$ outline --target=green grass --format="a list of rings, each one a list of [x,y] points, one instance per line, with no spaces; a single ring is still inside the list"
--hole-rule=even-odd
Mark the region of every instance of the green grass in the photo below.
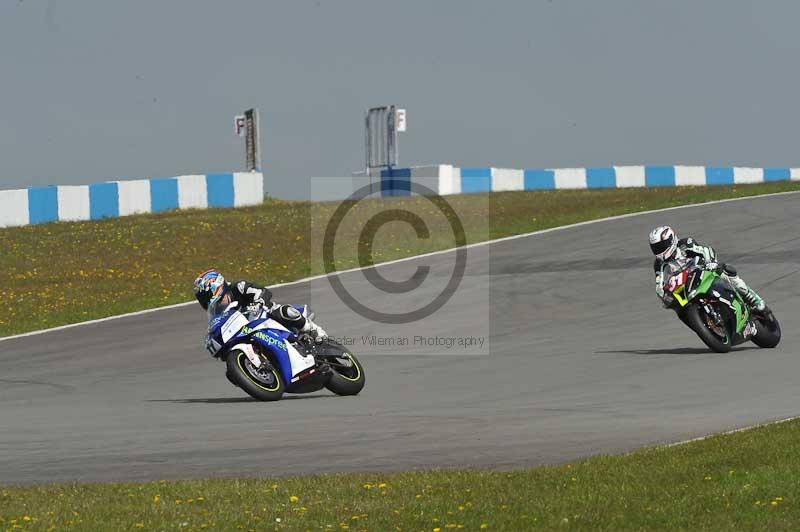
[[[58,223],[0,230],[0,270],[5,273],[4,296],[0,301],[0,336],[2,336],[191,300],[191,281],[197,273],[212,266],[221,269],[228,278],[246,278],[270,284],[292,280],[323,271],[318,256],[322,231],[338,204],[267,200],[263,206],[231,210],[201,210],[137,216],[83,223]],[[749,186],[498,193],[447,197],[464,226],[468,243],[614,215],[725,198],[794,190],[800,190],[800,183],[779,182]],[[418,238],[408,225],[395,222],[380,230],[371,261],[378,262],[454,246],[450,226],[434,204],[423,198],[394,199],[361,202],[343,222],[337,245],[337,270],[358,265],[356,244],[363,222],[386,209],[405,209],[417,213],[429,225],[429,238]]]
[[[760,530],[797,530],[800,522],[800,420],[671,447],[651,448],[620,456],[601,456],[567,464],[514,471],[452,470],[390,474],[343,474],[293,478],[179,481],[138,483],[54,485],[0,489],[0,530],[327,530],[402,531],[495,530],[513,531],[534,530],[702,530],[725,531]]]
[[[388,474],[348,474],[272,479],[222,479],[137,483],[51,485],[0,488],[0,530],[441,530],[688,530],[797,530],[800,523],[800,422],[794,421],[669,448],[650,448],[626,455],[596,457],[574,463],[514,471],[453,470]],[[320,231],[338,205],[269,201],[261,207],[223,211],[211,210],[131,217],[90,223],[63,223],[0,230],[0,265],[7,274],[6,296],[0,304],[0,336],[188,300],[193,275],[213,264],[231,277],[241,276],[274,284],[321,271],[317,251]],[[464,224],[469,243],[613,215],[726,198],[800,189],[796,182],[733,187],[499,193],[447,198]],[[344,248],[337,255],[337,269],[358,265],[355,244],[364,221],[390,207],[415,211],[431,224],[429,238],[419,240],[407,226],[392,223],[380,233],[371,260],[377,262],[452,246],[452,234],[443,219],[436,223],[436,207],[423,198],[374,201],[359,205],[341,231]]]

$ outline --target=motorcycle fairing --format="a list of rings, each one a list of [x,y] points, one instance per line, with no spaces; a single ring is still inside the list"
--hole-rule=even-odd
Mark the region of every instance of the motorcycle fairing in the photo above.
[[[249,322],[246,317],[239,312],[234,312],[224,321],[220,327],[220,333],[223,343],[227,343],[229,341],[242,330],[243,327],[247,326]]]
[[[699,283],[692,288],[696,281],[695,275],[690,276],[683,272],[672,276],[668,282],[672,281],[673,278],[680,277],[680,281],[677,282],[678,286],[671,290],[673,296],[678,303],[682,307],[686,306],[689,302],[696,294],[706,292],[713,283],[716,277],[712,272],[704,271],[701,274]]]
[[[253,332],[250,336],[254,341],[272,352],[275,357],[285,383],[290,383],[297,380],[297,375],[305,370],[314,366],[316,362],[313,356],[300,354],[294,346],[289,343],[287,339],[292,333],[284,328],[284,330],[268,328]]]
[[[262,312],[261,317],[250,322],[241,312],[233,308],[228,308],[223,314],[213,319],[209,326],[210,336],[214,342],[215,356],[224,349],[228,351],[233,347],[224,347],[241,344],[247,344],[255,342],[267,349],[274,355],[276,364],[286,384],[297,381],[299,374],[315,366],[316,362],[313,356],[301,354],[287,339],[295,334],[278,322],[266,316],[266,312]],[[256,367],[260,366],[260,359],[257,365],[251,357],[255,355],[251,345],[249,349],[242,349]],[[215,338],[222,340],[221,345]]]
[[[749,311],[746,305],[741,301],[741,297],[730,285],[730,284],[721,277],[715,276],[714,283],[710,286],[713,295],[720,301],[726,304],[731,310],[734,316],[735,322],[735,329],[736,333],[741,333],[745,327],[750,317]]]

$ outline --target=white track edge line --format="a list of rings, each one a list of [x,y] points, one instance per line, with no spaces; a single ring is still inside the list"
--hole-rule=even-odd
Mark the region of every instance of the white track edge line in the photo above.
[[[477,247],[559,231],[599,223],[623,219],[650,214],[688,208],[693,208],[723,203],[794,194],[800,194],[800,191],[786,191],[782,192],[771,193],[718,200],[629,213],[591,220],[560,226],[469,244],[463,247],[468,248]],[[194,304],[194,300],[190,301],[158,307],[81,322],[4,337],[0,337],[0,342],[17,339],[89,325],[187,306]],[[309,282],[331,276],[344,274],[362,270],[373,267],[381,267],[451,252],[459,248],[449,248],[444,250],[440,250],[379,263],[373,266],[355,267],[350,269],[312,276],[288,282],[269,285],[270,288],[275,288]]]
[[[712,433],[705,435],[685,440],[657,445],[655,448],[661,449],[684,445],[708,439],[712,437],[729,435],[751,430],[785,423],[800,419],[800,415],[799,415],[746,426],[725,431]]]

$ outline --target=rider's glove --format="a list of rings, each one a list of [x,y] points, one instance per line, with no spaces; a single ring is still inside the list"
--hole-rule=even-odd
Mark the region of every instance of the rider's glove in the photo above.
[[[655,288],[656,292],[659,297],[659,298],[663,298],[664,294],[663,281],[663,275],[659,273],[657,273],[655,279]]]
[[[672,298],[666,294],[663,285],[663,279],[662,275],[657,275],[656,278],[655,289],[656,293],[665,309],[670,306]]]
[[[705,270],[710,271],[718,271],[720,267],[719,263],[712,261],[710,261],[705,263],[704,268]]]
[[[655,289],[658,296],[658,297],[663,299],[664,295],[664,289],[661,283],[657,283]]]
[[[248,318],[252,320],[260,316],[261,311],[264,307],[262,303],[257,302],[253,302],[246,307],[243,312]]]

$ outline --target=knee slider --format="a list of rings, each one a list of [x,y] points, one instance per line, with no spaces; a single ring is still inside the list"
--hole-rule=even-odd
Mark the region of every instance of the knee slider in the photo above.
[[[287,305],[282,305],[279,309],[280,316],[284,319],[292,321],[296,321],[302,317],[299,311],[295,308],[291,306]]]
[[[276,310],[278,317],[278,321],[280,321],[287,325],[301,329],[305,324],[305,319],[297,309],[289,305],[282,305]]]
[[[738,275],[736,269],[732,266],[728,264],[723,264],[722,266],[723,270],[728,276],[735,277]]]

